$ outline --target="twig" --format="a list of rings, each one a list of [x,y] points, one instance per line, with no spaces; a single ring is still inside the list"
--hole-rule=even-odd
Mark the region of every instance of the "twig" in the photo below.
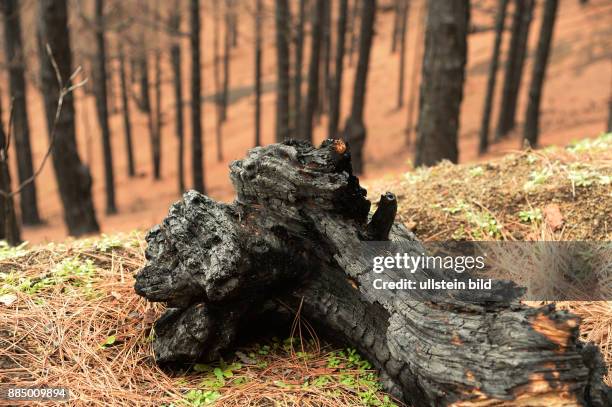
[[[0,195],[6,198],[10,198],[20,193],[24,188],[35,180],[42,171],[53,149],[56,136],[56,129],[60,117],[64,99],[67,95],[85,84],[88,79],[86,78],[82,81],[68,87],[64,86],[59,69],[48,43],[46,49],[52,64],[60,90],[57,107],[50,135],[50,139],[49,146],[39,166],[32,176],[22,182],[15,191],[6,191],[0,188]],[[6,150],[8,150],[8,146],[10,142],[14,110],[12,102],[9,121],[9,127],[7,137]],[[81,66],[78,66],[68,79],[69,84],[82,70]],[[1,157],[4,162],[4,155]]]

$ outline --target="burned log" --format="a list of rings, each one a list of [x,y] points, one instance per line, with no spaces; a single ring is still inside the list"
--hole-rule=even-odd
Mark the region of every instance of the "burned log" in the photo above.
[[[271,315],[284,316],[292,306],[317,327],[319,333],[359,349],[377,368],[388,391],[414,406],[477,406],[506,405],[537,406],[610,405],[610,391],[602,382],[604,366],[597,350],[578,341],[578,318],[551,305],[534,308],[519,303],[520,288],[509,282],[499,282],[492,290],[479,292],[467,300],[460,295],[441,296],[431,291],[375,290],[363,243],[369,241],[411,242],[418,252],[420,246],[414,235],[394,220],[398,203],[391,192],[382,196],[376,211],[370,216],[370,200],[352,172],[349,147],[341,140],[327,140],[317,149],[308,143],[291,141],[252,149],[245,158],[230,165],[230,176],[236,191],[236,200],[230,204],[220,203],[194,191],[185,192],[183,199],[172,206],[166,219],[147,234],[147,264],[136,276],[135,292],[149,300],[168,303],[166,312],[155,324],[154,350],[158,363],[211,361],[228,351],[252,321]],[[422,269],[419,278],[435,278],[437,271]],[[390,270],[387,277],[401,280],[401,272]]]

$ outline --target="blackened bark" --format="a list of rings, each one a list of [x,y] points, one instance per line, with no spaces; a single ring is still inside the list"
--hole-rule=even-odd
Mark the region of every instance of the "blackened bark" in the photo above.
[[[508,131],[514,130],[516,123],[516,112],[519,94],[521,86],[525,63],[528,51],[528,40],[533,13],[535,0],[525,0],[525,11],[523,15],[519,43],[519,51],[517,57],[516,68],[514,73],[515,77],[512,81],[512,87],[510,95],[510,99],[508,107],[507,116]]]
[[[495,138],[498,140],[507,135],[510,130],[510,125],[509,114],[513,90],[515,86],[513,82],[517,77],[516,70],[517,72],[520,52],[522,30],[523,26],[523,18],[525,14],[527,4],[525,0],[515,0],[511,30],[511,37],[505,67],[504,77],[498,121]]]
[[[276,127],[275,136],[277,143],[289,138],[289,46],[289,38],[290,34],[289,27],[289,21],[290,17],[288,0],[275,0],[275,16],[276,38],[277,62],[277,87],[276,110]]]
[[[155,107],[155,114],[153,156],[154,179],[157,180],[161,179],[161,164],[162,142],[162,120],[163,116],[162,105],[162,88],[161,84],[162,80],[161,75],[161,49],[157,48],[154,55],[154,85]]]
[[[319,94],[319,101],[317,105],[317,114],[320,115],[328,111],[328,100],[330,85],[330,78],[331,48],[332,44],[331,35],[331,16],[332,12],[331,10],[332,0],[325,2],[325,8],[322,30],[322,34],[320,59],[321,69],[320,67]]]
[[[255,146],[261,146],[261,99],[262,85],[261,81],[262,59],[262,35],[263,13],[263,7],[262,0],[255,0],[255,74],[254,72],[255,79]],[[300,69],[300,65],[296,64],[296,69]],[[302,3],[305,0],[301,0]]]
[[[351,112],[344,129],[344,137],[351,145],[353,165],[353,169],[357,175],[363,173],[363,148],[366,138],[366,130],[364,122],[364,113],[367,79],[369,67],[370,54],[374,32],[374,28],[377,4],[375,0],[363,0],[361,8],[361,23],[359,43],[359,56],[353,91],[353,96]]]
[[[312,25],[310,60],[309,64],[308,79],[307,97],[304,116],[304,128],[301,134],[302,139],[308,141],[312,141],[313,137],[313,130],[314,116],[317,109],[319,86],[319,79],[320,57],[322,37],[322,25],[324,20],[325,6],[325,0],[316,0],[313,4],[313,10],[312,14],[313,18]]]
[[[184,129],[183,106],[182,79],[181,46],[180,48],[180,26],[181,22],[180,1],[176,0],[170,18],[170,28],[175,38],[171,46],[171,60],[173,75],[173,81],[175,104],[175,130],[178,141],[177,162],[178,186],[178,190],[181,194],[185,191],[184,170]]]
[[[397,49],[397,46],[400,28],[401,22],[401,13],[402,13],[401,9],[402,5],[401,4],[403,0],[394,0],[393,10],[394,16],[392,32],[392,40],[391,53],[395,53]]]
[[[31,178],[33,174],[33,168],[27,107],[27,98],[24,72],[25,68],[24,51],[22,40],[19,4],[18,0],[5,0],[0,3],[0,8],[4,16],[4,42],[9,75],[10,95],[12,99],[13,119],[11,132],[16,147],[18,180],[20,184]],[[20,205],[22,222],[26,225],[35,225],[41,223],[37,205],[36,182],[32,181],[23,187],[20,193]]]
[[[328,138],[337,138],[338,126],[341,108],[342,84],[345,48],[345,38],[347,21],[348,7],[348,0],[339,0],[338,9],[338,20],[336,42],[335,69],[333,81],[331,87]]]
[[[191,51],[191,108],[192,130],[192,159],[193,189],[204,194],[205,189],[204,178],[204,168],[202,135],[201,114],[201,75],[200,68],[201,64],[200,51],[200,4],[199,0],[190,0],[190,15],[191,31],[190,35]]]
[[[506,12],[508,0],[499,0],[495,26],[495,36],[493,50],[489,69],[486,94],[485,99],[479,141],[479,154],[483,154],[488,150],[489,140],[490,121],[495,88],[501,43],[503,35]]]
[[[413,55],[414,55],[411,75],[407,113],[407,121],[405,131],[405,143],[407,147],[411,144],[411,136],[415,129],[414,122],[414,114],[417,98],[416,94],[418,90],[418,82],[421,71],[422,59],[422,50],[424,43],[424,22],[427,4],[424,2],[418,6],[418,11],[416,21],[417,26],[416,31],[416,38]]]
[[[353,0],[353,6],[351,12],[350,36],[348,58],[349,56],[349,67],[352,67],[353,63],[353,58],[357,44],[357,35],[358,31],[359,17],[361,9],[361,4],[362,0]]]
[[[233,17],[236,13],[233,7],[235,7],[232,2],[228,0],[228,9],[225,14],[225,29],[224,44],[223,67],[223,80],[221,104],[221,121],[224,122],[227,120],[227,115],[229,92],[230,74],[231,52],[231,47],[234,33],[233,22]],[[219,139],[219,155],[221,161],[222,155],[221,143]]]
[[[115,200],[115,193],[113,163],[110,130],[108,120],[108,110],[106,62],[106,57],[104,31],[103,0],[95,0],[95,34],[97,47],[96,60],[96,79],[94,83],[98,120],[100,127],[102,139],[104,170],[106,205],[106,214],[115,214],[117,211]]]
[[[558,0],[546,0],[544,7],[544,11],[535,58],[529,92],[529,98],[526,113],[526,117],[524,133],[524,139],[533,147],[537,146],[538,142],[539,128],[539,117],[541,98],[551,47],[558,6]]]
[[[510,281],[496,281],[490,290],[477,291],[471,295],[443,295],[425,290],[377,289],[373,281],[383,275],[373,273],[364,243],[373,238],[401,243],[409,256],[422,256],[426,250],[402,224],[394,221],[398,202],[392,193],[383,195],[370,222],[368,214],[371,204],[357,178],[351,175],[350,149],[340,140],[327,140],[317,149],[305,142],[289,142],[252,149],[243,160],[232,162],[229,173],[238,197],[231,204],[219,203],[191,190],[172,206],[166,219],[147,234],[146,266],[136,274],[135,292],[151,301],[167,303],[166,311],[155,324],[154,352],[157,363],[214,361],[234,346],[237,339],[254,329],[265,330],[264,318],[291,320],[291,309],[300,308],[300,314],[315,326],[317,334],[358,349],[380,372],[385,389],[412,406],[573,406],[577,405],[610,406],[610,390],[603,382],[604,364],[596,348],[579,342],[579,318],[549,305],[533,308],[518,301],[522,290]],[[421,284],[429,279],[444,279],[443,270],[420,268],[413,275]],[[401,281],[409,271],[385,269],[384,277],[390,281]]]
[[[408,0],[399,0],[401,9],[401,18],[399,30],[400,51],[399,60],[398,89],[398,93],[397,108],[399,109],[403,106],[404,86],[405,68],[406,40],[406,36],[409,14],[409,10],[410,4]]]
[[[119,43],[119,72],[121,92],[122,108],[122,114],[128,164],[128,177],[135,177],[135,166],[132,141],[131,124],[129,103],[128,88],[126,73],[124,46],[120,40]]]
[[[92,180],[89,170],[80,160],[77,149],[74,120],[75,114],[73,96],[70,92],[65,96],[57,124],[54,129],[55,118],[60,92],[60,86],[57,81],[52,61],[47,52],[47,46],[51,51],[63,82],[67,82],[72,74],[72,64],[70,42],[68,29],[66,0],[39,0],[38,5],[38,26],[40,51],[41,85],[49,135],[54,137],[52,153],[54,167],[64,211],[64,217],[70,234],[76,236],[100,231],[96,218],[91,193]]]
[[[467,56],[467,34],[469,26],[469,1],[465,0],[452,1],[440,0],[430,0],[428,4],[428,10],[425,37],[425,48],[420,95],[419,117],[415,157],[415,166],[431,166],[445,159],[456,163],[458,159],[458,139],[460,107],[463,96],[463,89]]]
[[[11,185],[7,140],[7,135],[4,129],[4,125],[2,119],[2,105],[0,99],[0,240],[5,240],[9,245],[14,246],[18,245],[21,241],[19,225],[17,219],[15,211]]]
[[[298,5],[298,11],[297,24],[294,42],[294,60],[295,62],[293,84],[293,119],[294,117],[293,125],[294,137],[297,139],[303,139],[301,133],[303,129],[302,94],[302,74],[304,39],[305,13],[305,8],[306,0],[299,0]]]

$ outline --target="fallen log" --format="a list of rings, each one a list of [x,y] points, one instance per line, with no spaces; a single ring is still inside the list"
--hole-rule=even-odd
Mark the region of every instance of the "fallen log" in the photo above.
[[[395,220],[397,201],[391,192],[382,196],[375,213],[370,217],[370,202],[352,171],[348,146],[339,140],[327,140],[317,149],[306,143],[292,141],[251,149],[245,159],[230,164],[230,176],[238,196],[232,204],[219,203],[192,190],[184,194],[183,200],[174,204],[163,222],[147,234],[146,266],[136,275],[135,292],[149,300],[168,303],[166,312],[155,324],[154,350],[158,363],[212,361],[231,348],[248,325],[265,315],[285,316],[288,308],[300,309],[301,316],[316,325],[319,334],[358,349],[379,370],[386,390],[414,406],[538,406],[611,405],[610,389],[601,381],[605,367],[597,350],[578,341],[578,318],[551,305],[533,309],[517,301],[521,290],[512,283],[501,282],[493,289],[465,300],[460,296],[441,297],[434,293],[374,289],[362,243],[375,240],[418,243],[412,233]],[[435,276],[436,270],[420,270],[423,278]]]

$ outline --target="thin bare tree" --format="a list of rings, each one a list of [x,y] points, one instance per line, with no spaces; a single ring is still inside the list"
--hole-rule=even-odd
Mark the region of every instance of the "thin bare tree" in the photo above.
[[[122,40],[118,40],[119,60],[119,71],[121,94],[123,123],[128,165],[128,177],[135,177],[135,164],[132,139],[132,134],[130,112],[128,86],[126,73],[125,50]]]
[[[204,152],[202,140],[201,107],[201,81],[200,32],[200,4],[199,0],[190,0],[190,30],[191,58],[191,104],[192,138],[192,161],[193,187],[197,192],[205,193],[204,172]]]
[[[398,90],[397,107],[399,110],[403,106],[404,88],[405,65],[406,47],[406,36],[408,23],[410,2],[407,0],[399,0],[400,4],[400,25],[398,29],[399,30],[398,34],[400,43],[399,58]]]
[[[0,240],[5,240],[9,245],[14,246],[18,245],[21,241],[20,230],[15,211],[13,197],[11,190],[11,182],[9,160],[8,153],[9,142],[2,119],[2,102],[0,96],[0,191],[4,193],[0,193]],[[9,119],[9,129],[11,123]]]
[[[308,74],[308,80],[307,97],[304,116],[304,128],[300,133],[301,139],[312,142],[313,138],[313,131],[314,117],[317,110],[319,87],[319,80],[320,56],[322,37],[322,25],[324,21],[325,7],[325,0],[317,0],[313,3],[312,20],[312,26],[310,58]]]
[[[494,42],[488,76],[487,87],[485,97],[484,108],[480,132],[479,143],[479,154],[483,154],[488,150],[489,142],[489,135],[490,121],[496,82],[500,50],[504,29],[506,12],[508,0],[498,0],[498,8],[496,17]]]
[[[175,105],[175,130],[178,141],[177,158],[178,190],[181,195],[185,190],[184,161],[184,128],[183,105],[182,80],[182,67],[181,56],[180,35],[181,15],[180,0],[175,0],[170,15],[169,27],[173,37],[170,53],[171,55],[171,62],[173,74],[173,81]]]
[[[337,138],[338,134],[338,126],[341,108],[342,85],[345,49],[345,43],[348,8],[348,0],[339,0],[338,7],[338,17],[336,45],[335,66],[333,81],[331,87],[330,107],[328,131],[328,137],[333,138]]]
[[[359,58],[357,64],[357,69],[354,82],[352,106],[350,115],[345,125],[344,132],[344,137],[350,143],[354,174],[361,174],[363,171],[363,148],[366,138],[366,130],[364,122],[364,114],[366,95],[366,89],[369,66],[370,56],[374,32],[377,4],[376,0],[363,0],[361,10],[361,22],[359,44]]]
[[[276,111],[276,141],[281,142],[285,140],[289,137],[289,60],[289,21],[290,17],[288,0],[275,0],[275,16],[276,38],[277,62],[277,88]]]
[[[254,73],[255,79],[255,146],[261,145],[261,101],[262,85],[261,81],[262,59],[262,36],[263,14],[263,7],[262,0],[255,0],[255,20],[254,24],[255,28],[255,71]]]
[[[524,139],[530,146],[534,147],[538,145],[539,129],[539,117],[542,94],[550,53],[558,7],[558,0],[546,0],[544,6],[544,10],[533,69],[529,93],[524,132]]]
[[[28,112],[27,108],[28,104],[24,71],[25,71],[24,49],[22,41],[20,4],[18,0],[2,0],[0,4],[0,8],[4,17],[4,40],[6,60],[8,66],[10,95],[12,99],[13,117],[11,132],[14,136],[16,151],[17,173],[19,182],[23,182],[32,176],[33,169]],[[22,222],[26,225],[35,225],[41,223],[37,202],[36,182],[31,182],[24,189],[20,195],[20,205]]]

